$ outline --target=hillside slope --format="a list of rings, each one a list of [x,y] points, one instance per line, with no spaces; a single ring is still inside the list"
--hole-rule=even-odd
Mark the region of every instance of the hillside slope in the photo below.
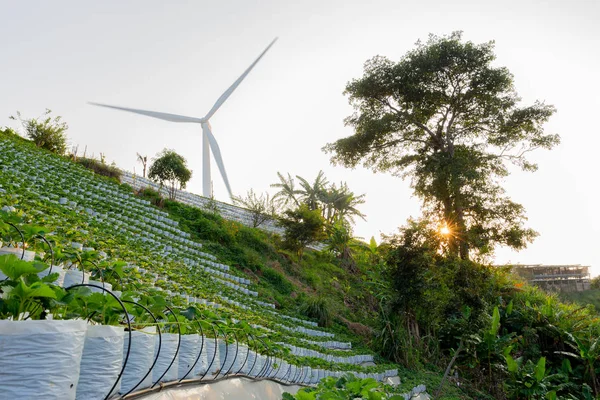
[[[375,316],[375,299],[369,293],[375,272],[369,267],[368,252],[356,252],[359,260],[357,273],[353,275],[338,266],[334,257],[326,253],[308,252],[300,264],[277,247],[278,238],[221,218],[217,215],[168,201],[160,203],[150,192],[136,196],[129,187],[97,175],[77,164],[34,147],[31,143],[9,133],[1,132],[0,141],[0,207],[6,211],[3,218],[11,218],[22,226],[42,226],[54,248],[52,264],[75,267],[65,255],[74,252],[79,259],[90,260],[77,266],[95,279],[101,279],[125,296],[133,290],[183,311],[193,306],[200,317],[212,321],[235,336],[240,344],[256,351],[257,355],[266,351],[275,362],[260,372],[284,381],[313,382],[326,375],[338,376],[346,370],[380,380],[387,375],[395,375],[397,367],[379,359],[349,327],[368,336],[370,330],[362,324]],[[314,298],[327,304],[319,309],[328,309],[333,316],[334,325],[326,329],[302,313],[314,308]],[[405,371],[400,371],[413,379],[406,379],[401,389],[408,390],[420,375]],[[38,241],[30,247],[48,259],[48,249]],[[439,382],[440,374],[424,374],[427,382]],[[19,241],[14,233],[5,233],[4,243]],[[263,351],[253,346],[252,337],[261,338]],[[115,267],[116,274],[108,274],[111,266],[125,264],[127,268]],[[104,270],[103,276],[97,276],[97,270]]]

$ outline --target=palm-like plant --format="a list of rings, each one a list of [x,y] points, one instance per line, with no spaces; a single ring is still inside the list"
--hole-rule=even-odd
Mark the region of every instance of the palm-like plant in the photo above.
[[[312,184],[305,179],[297,175],[301,188],[298,192],[301,197],[301,200],[308,206],[310,210],[315,210],[319,208],[319,203],[323,196],[323,193],[327,191],[326,187],[329,183],[325,177],[324,173],[321,169],[317,176]]]
[[[284,208],[291,206],[299,206],[300,202],[296,196],[301,193],[295,189],[295,184],[294,180],[288,172],[287,178],[283,176],[280,172],[276,172],[280,181],[279,183],[272,184],[269,186],[280,189],[273,197],[272,200],[278,203],[278,205]]]
[[[366,216],[355,207],[365,203],[365,194],[357,195],[350,191],[346,183],[344,181],[340,189],[341,196],[338,196],[333,205],[337,215],[335,216],[339,219],[346,220],[354,224],[355,222],[355,217],[359,217],[364,220]]]
[[[355,217],[359,217],[365,220],[365,215],[357,209],[357,206],[365,203],[364,194],[358,196],[351,192],[345,182],[342,182],[339,188],[332,184],[327,190],[322,193],[321,200],[323,204],[323,215],[327,222],[332,224],[336,221],[341,220],[353,224],[355,223]]]
[[[143,166],[143,177],[146,178],[146,173],[148,157],[147,156],[143,156],[139,153],[136,153],[138,162],[141,162]]]

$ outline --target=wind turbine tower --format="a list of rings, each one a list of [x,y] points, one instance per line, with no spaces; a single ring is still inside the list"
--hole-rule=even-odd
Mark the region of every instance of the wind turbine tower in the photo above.
[[[211,197],[211,177],[210,156],[211,150],[230,197],[232,197],[231,187],[228,179],[220,149],[212,131],[210,123],[210,119],[230,96],[276,41],[276,37],[258,57],[243,73],[217,100],[213,106],[204,117],[192,117],[160,112],[129,108],[97,103],[89,102],[93,105],[139,114],[171,122],[186,123],[197,123],[201,125],[202,133],[202,145],[203,169],[202,173],[203,179],[203,197]]]

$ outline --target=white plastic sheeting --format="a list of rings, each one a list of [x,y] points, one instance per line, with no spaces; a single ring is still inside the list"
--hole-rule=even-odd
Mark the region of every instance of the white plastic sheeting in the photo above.
[[[162,343],[158,359],[152,373],[152,381],[157,382],[160,378],[160,382],[167,382],[177,380],[178,372],[178,358],[176,355],[178,349],[179,335],[170,333],[162,333]],[[156,338],[155,355],[158,350],[158,335]],[[171,364],[173,360],[175,361]],[[162,378],[163,373],[165,373]]]
[[[201,340],[200,335],[197,334],[181,335],[181,342],[179,354],[178,366],[179,370],[178,375],[178,379],[182,379],[185,375],[187,379],[192,379],[195,375],[193,370],[188,375],[188,373],[198,358],[198,353],[200,349]]]
[[[112,291],[112,284],[111,284],[107,282],[93,280],[89,280],[88,284],[95,285],[103,288],[109,291]],[[94,293],[101,293],[105,294],[107,292],[104,290],[99,288],[93,287],[89,287],[90,291]]]
[[[221,339],[218,339],[218,346],[221,370],[220,376],[224,375],[228,372],[238,372],[236,371],[232,371],[234,362],[236,357],[236,343],[227,344],[225,340]]]
[[[215,346],[215,339],[208,337],[203,337],[204,341],[204,344],[200,360],[196,367],[196,375],[203,375],[206,373],[205,379],[212,379],[216,373],[220,370],[220,360],[219,355],[218,346]]]
[[[248,348],[247,346],[240,343],[238,346],[238,352],[237,357],[231,371],[232,373],[236,373],[245,371],[247,367],[246,366],[248,355]]]
[[[122,376],[120,393],[127,393],[139,382],[150,369],[154,359],[155,345],[155,341],[158,336],[155,327],[149,327],[142,330],[132,332],[131,346],[128,361]],[[152,384],[152,372],[144,380],[135,390],[138,390],[150,387]],[[127,334],[123,343],[123,354],[126,354],[127,348],[129,341],[129,335]]]
[[[80,375],[76,395],[76,399],[80,400],[100,400],[104,399],[117,379],[122,366],[123,360],[124,327],[96,325],[90,325],[87,329],[81,362]],[[119,388],[117,384],[112,394],[117,393]]]
[[[81,320],[71,320],[67,321],[57,320],[16,321],[0,320],[0,385],[1,397],[5,399],[15,399],[74,400],[76,393],[80,370],[80,364],[87,327],[86,322]]]
[[[64,282],[64,287],[67,288],[71,286],[84,283],[86,285],[89,281],[90,273],[85,273],[79,270],[71,269],[66,271]]]
[[[60,266],[53,265],[51,270],[50,272],[50,268],[48,268],[38,273],[38,277],[43,278],[47,276],[51,273],[52,274],[59,273],[58,277],[53,283],[59,286],[64,286],[64,282],[66,271]]]
[[[298,386],[285,386],[268,380],[254,381],[244,378],[236,377],[208,384],[196,386],[186,386],[172,389],[166,388],[159,392],[146,395],[141,399],[146,400],[220,400],[224,399],[235,400],[281,400],[283,393],[287,392],[294,394],[302,387]]]

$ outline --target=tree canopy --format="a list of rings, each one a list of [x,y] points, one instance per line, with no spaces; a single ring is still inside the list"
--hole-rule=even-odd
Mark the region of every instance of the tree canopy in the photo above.
[[[290,208],[297,207],[304,204],[311,210],[320,210],[325,221],[328,225],[332,225],[341,219],[348,227],[355,222],[355,217],[359,217],[365,220],[365,215],[356,208],[365,202],[364,198],[365,194],[357,195],[350,190],[346,182],[340,182],[339,187],[334,183],[330,183],[325,176],[323,171],[319,171],[316,177],[312,183],[300,176],[296,175],[296,179],[300,182],[297,189],[294,178],[288,173],[287,178],[279,172],[277,173],[280,182],[270,186],[280,189],[272,198],[282,208]]]
[[[467,259],[470,253],[489,254],[499,244],[521,249],[536,236],[535,231],[524,227],[525,216],[523,207],[509,199],[498,181],[509,174],[508,165],[513,164],[526,171],[535,171],[538,166],[525,158],[534,149],[550,149],[559,143],[559,135],[544,133],[543,125],[555,111],[554,107],[538,101],[523,107],[513,85],[513,77],[507,68],[494,66],[494,42],[479,44],[463,41],[460,31],[445,37],[430,36],[426,43],[420,42],[396,63],[379,55],[366,62],[363,76],[348,83],[345,92],[356,111],[344,121],[355,130],[355,134],[324,146],[324,150],[330,153],[332,163],[352,167],[361,164],[376,171],[386,171],[404,178],[410,178],[415,194],[422,199],[426,216],[434,223],[448,227],[449,252]]]
[[[307,204],[302,204],[295,209],[290,209],[285,211],[283,216],[279,221],[279,225],[285,229],[285,238],[284,245],[289,249],[297,252],[301,259],[304,248],[312,243],[320,241],[326,238],[325,231],[325,222],[319,209],[311,210]]]
[[[163,149],[153,160],[153,162],[149,169],[148,174],[149,178],[158,182],[162,185],[168,184],[169,188],[169,195],[171,199],[175,199],[175,192],[177,188],[177,184],[179,184],[179,189],[184,189],[188,181],[191,179],[192,171],[187,168],[187,162],[184,157],[178,154],[173,150]]]

